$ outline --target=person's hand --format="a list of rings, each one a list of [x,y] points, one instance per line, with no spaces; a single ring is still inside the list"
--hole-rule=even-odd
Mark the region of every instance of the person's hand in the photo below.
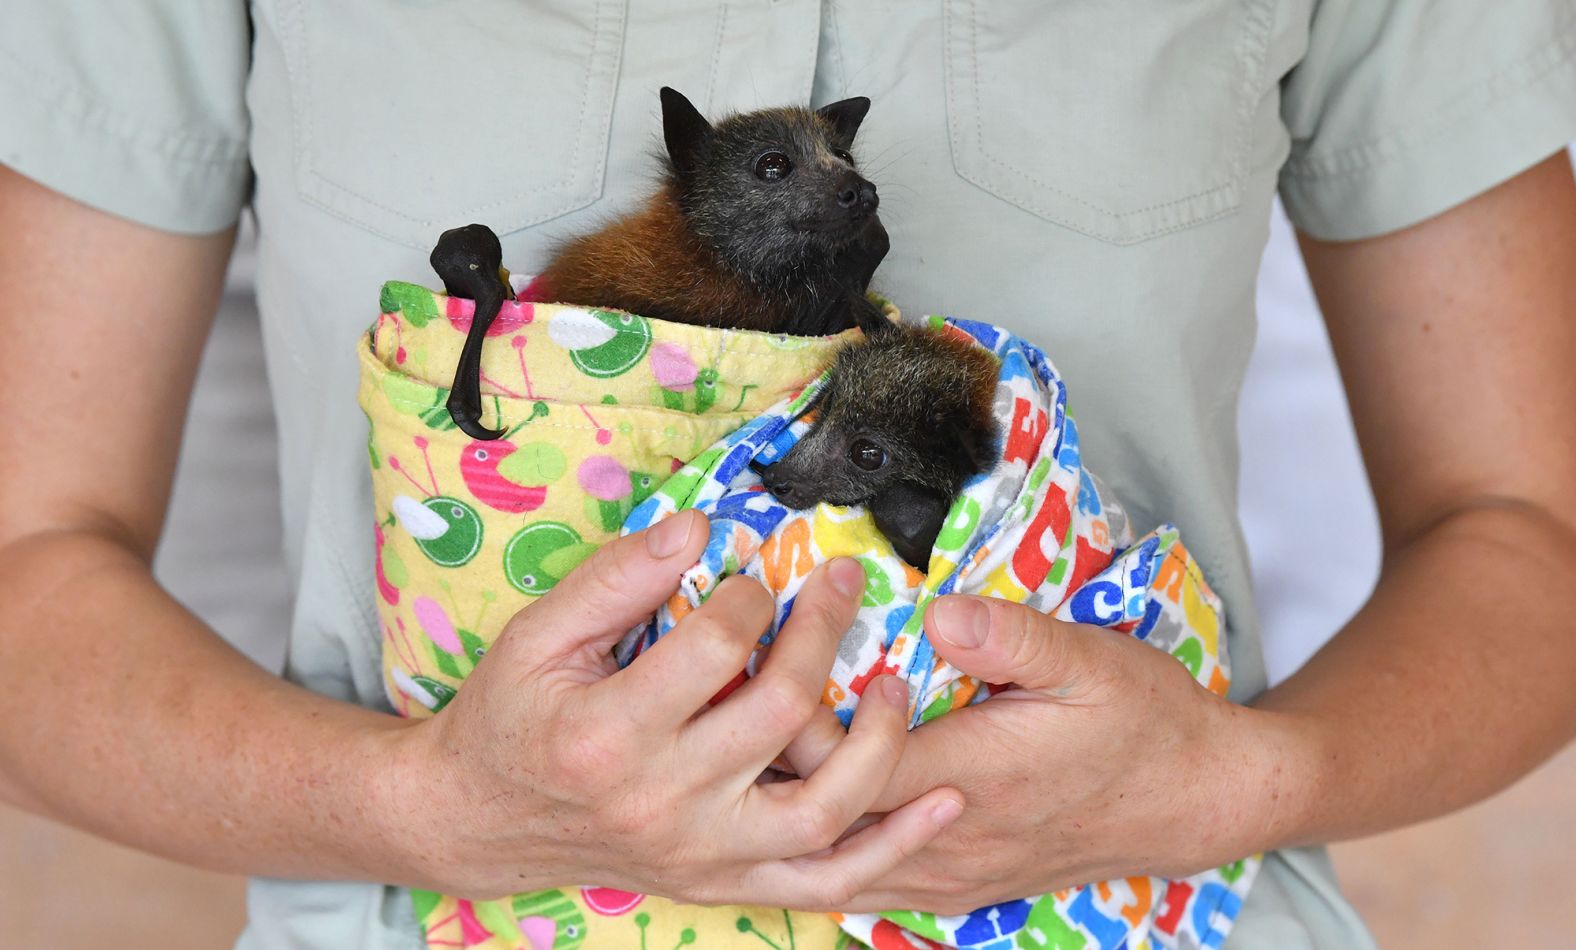
[[[414,883],[461,896],[488,897],[571,883],[591,883],[700,903],[748,903],[819,910],[842,904],[922,847],[961,810],[962,796],[950,788],[924,789],[879,823],[843,837],[887,785],[905,744],[903,691],[892,677],[873,682],[846,738],[830,747],[823,767],[810,779],[758,785],[756,779],[813,717],[840,638],[852,621],[863,587],[863,570],[846,558],[823,565],[806,581],[791,617],[756,675],[713,708],[706,703],[740,672],[775,609],[771,596],[752,580],[731,577],[666,636],[620,672],[608,654],[613,643],[676,591],[680,572],[695,562],[709,534],[703,515],[684,513],[603,547],[546,596],[517,613],[451,703],[438,716],[401,731],[391,794],[403,804]]]
[[[958,788],[968,797],[968,813],[913,860],[897,867],[843,908],[854,912],[904,908],[951,914],[1090,882],[1136,875],[1185,876],[1261,849],[1279,789],[1259,778],[1269,753],[1261,728],[1272,715],[1230,704],[1199,686],[1177,660],[1122,633],[1059,621],[1021,605],[997,599],[951,596],[936,600],[925,619],[936,652],[953,665],[984,680],[1020,686],[921,726],[913,732],[895,777],[871,811],[880,811],[940,783]],[[821,716],[789,750],[788,759],[800,774],[812,775],[835,747],[840,727]]]

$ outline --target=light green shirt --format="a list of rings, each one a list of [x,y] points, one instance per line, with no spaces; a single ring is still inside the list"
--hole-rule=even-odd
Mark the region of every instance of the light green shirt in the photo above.
[[[1045,347],[1067,379],[1087,462],[1127,505],[1137,528],[1176,520],[1227,604],[1238,701],[1266,686],[1244,550],[1236,519],[1236,398],[1254,334],[1254,281],[1277,189],[1297,226],[1317,237],[1352,240],[1412,225],[1508,178],[1576,137],[1576,6],[1566,1],[1201,0],[821,3],[816,0],[469,2],[143,0],[140,4],[52,0],[0,9],[0,160],[81,201],[156,227],[195,233],[227,227],[249,202],[259,222],[258,294],[279,428],[286,552],[297,594],[286,675],[324,694],[384,709],[373,598],[369,486],[353,349],[386,278],[434,283],[425,258],[440,230],[476,219],[499,231],[510,268],[527,273],[544,263],[552,243],[632,206],[651,185],[661,84],[685,91],[705,113],[864,94],[875,101],[855,148],[880,190],[892,249],[875,282],[910,314],[946,313],[999,323]],[[377,885],[256,881],[243,949],[388,950],[422,945],[403,894]],[[1272,854],[1229,941],[1232,948],[1361,948],[1372,943],[1337,887],[1322,850]]]

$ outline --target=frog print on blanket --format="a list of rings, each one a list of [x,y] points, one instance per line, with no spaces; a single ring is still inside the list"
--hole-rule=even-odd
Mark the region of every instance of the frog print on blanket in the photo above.
[[[374,498],[375,597],[383,640],[385,690],[396,713],[427,717],[445,708],[512,614],[549,590],[598,546],[617,535],[626,518],[684,463],[819,373],[843,339],[805,340],[664,323],[612,311],[508,301],[489,330],[481,372],[486,420],[507,431],[500,441],[475,441],[457,430],[445,409],[448,381],[475,309],[470,302],[394,281],[383,288],[379,317],[360,341],[361,403],[369,422],[367,449]],[[413,898],[430,947],[529,950],[751,945],[822,949],[847,943],[831,917],[765,908],[695,908],[606,888],[568,886],[502,901],[468,901],[420,891]]]

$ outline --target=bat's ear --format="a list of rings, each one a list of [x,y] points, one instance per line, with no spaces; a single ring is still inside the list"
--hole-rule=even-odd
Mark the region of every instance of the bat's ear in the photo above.
[[[871,105],[871,99],[861,96],[846,99],[826,105],[817,110],[817,114],[831,123],[839,139],[846,143],[852,142]]]
[[[995,424],[990,405],[976,407],[956,406],[949,400],[943,400],[944,408],[937,409],[930,417],[930,424],[934,431],[949,434],[942,450],[957,470],[969,476],[994,468],[999,456]]]
[[[713,134],[712,126],[683,94],[669,87],[662,87],[660,91],[665,145],[669,156],[679,173],[686,176],[693,173],[698,167],[700,159]]]
[[[995,434],[991,428],[981,427],[976,419],[965,429],[962,441],[964,451],[975,473],[986,471],[994,467],[998,459],[998,451]]]

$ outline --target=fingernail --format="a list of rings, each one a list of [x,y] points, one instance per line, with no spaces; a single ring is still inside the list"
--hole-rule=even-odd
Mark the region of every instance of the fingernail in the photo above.
[[[930,816],[933,823],[939,828],[943,828],[950,824],[961,814],[963,807],[959,801],[949,798],[945,798],[931,809]]]
[[[851,598],[862,596],[866,585],[866,575],[862,566],[852,558],[841,557],[834,559],[827,569],[834,587],[845,596]]]
[[[647,548],[650,555],[658,559],[670,557],[684,547],[693,529],[694,518],[683,511],[663,520],[646,531]]]
[[[974,648],[979,646],[985,641],[989,627],[989,611],[984,605],[969,597],[949,596],[938,600],[932,610],[938,634],[943,640],[958,647]]]
[[[908,704],[909,694],[906,682],[897,676],[883,677],[881,688],[886,699],[896,706],[900,706],[906,709]]]

